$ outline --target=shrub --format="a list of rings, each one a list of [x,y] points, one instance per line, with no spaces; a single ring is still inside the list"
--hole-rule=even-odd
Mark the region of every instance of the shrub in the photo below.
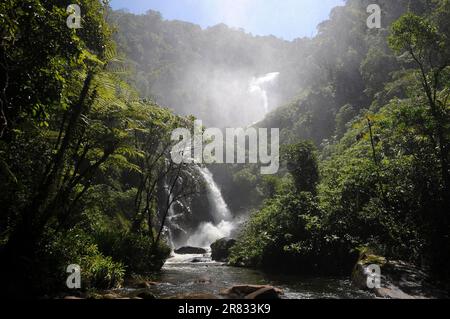
[[[81,270],[82,289],[96,288],[101,289],[109,289],[119,287],[123,281],[125,273],[125,268],[123,264],[119,262],[114,262],[111,257],[107,257],[101,253],[95,243],[94,239],[81,230],[77,229],[73,229],[63,235],[57,234],[49,237],[48,243],[45,247],[42,252],[44,263],[42,266],[47,266],[49,270],[48,276],[53,284],[61,290],[65,288],[66,279],[68,275],[66,271],[67,266],[71,264],[76,264],[80,266]]]
[[[161,243],[156,246],[153,243],[152,239],[148,236],[141,234],[134,234],[129,232],[123,231],[106,230],[106,231],[97,232],[95,236],[101,251],[107,255],[112,256],[113,260],[120,262],[126,265],[128,274],[147,274],[161,269],[167,259],[170,255],[171,250],[165,243]]]
[[[82,278],[87,285],[87,287],[93,287],[101,289],[108,289],[117,287],[123,282],[123,278],[125,274],[125,270],[124,266],[120,263],[114,262],[111,257],[105,257],[98,253],[96,253],[90,256],[87,256],[82,259],[81,266],[82,272],[83,269],[87,270]]]

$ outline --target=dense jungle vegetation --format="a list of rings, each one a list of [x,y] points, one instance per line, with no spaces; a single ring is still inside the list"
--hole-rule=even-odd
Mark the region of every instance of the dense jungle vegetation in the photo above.
[[[1,185],[0,214],[1,276],[5,294],[22,296],[51,293],[65,289],[66,267],[71,264],[79,264],[83,271],[83,288],[112,288],[121,285],[125,276],[148,273],[160,269],[171,252],[163,233],[169,202],[157,194],[164,189],[175,197],[185,194],[177,182],[189,171],[184,164],[178,165],[168,161],[172,144],[169,133],[176,127],[189,127],[191,120],[182,118],[148,100],[139,98],[135,90],[122,80],[128,71],[112,40],[113,27],[106,22],[109,6],[94,0],[81,1],[83,16],[82,29],[71,29],[66,26],[68,1],[17,1],[13,0],[0,3],[1,35],[1,110],[0,149]],[[185,183],[195,177],[185,177]]]
[[[286,41],[271,37],[260,37],[222,25],[204,29],[189,23],[165,20],[154,10],[142,15],[112,10],[106,1],[78,0],[83,12],[82,29],[69,29],[66,24],[68,1],[34,0],[3,0],[0,5],[0,276],[4,294],[22,296],[51,294],[65,289],[66,266],[78,263],[83,270],[83,288],[107,289],[120,286],[127,277],[159,271],[171,252],[164,228],[172,202],[198,194],[202,181],[188,164],[175,164],[170,160],[171,132],[178,127],[191,128],[195,115],[213,127],[242,126],[251,114],[235,111],[251,101],[234,93],[232,85],[222,91],[219,85],[238,73],[244,77],[278,71],[281,78],[271,90],[270,114],[255,126],[281,128],[282,167],[277,175],[261,176],[256,165],[211,166],[231,209],[238,214],[251,214],[247,223],[242,227],[229,261],[232,265],[304,274],[350,274],[358,251],[370,249],[380,255],[404,260],[426,268],[438,283],[450,290],[450,143],[450,0],[347,0],[345,6],[334,8],[328,20],[319,25],[316,37]],[[366,7],[374,1],[383,8],[382,29],[368,29]],[[213,82],[216,91],[208,90]]]
[[[241,73],[253,74],[280,71],[280,80],[272,91],[273,101],[273,110],[257,127],[279,127],[284,148],[283,167],[277,176],[262,177],[258,167],[250,165],[227,167],[216,165],[214,171],[233,210],[245,214],[250,210],[256,210],[244,229],[232,256],[233,264],[271,269],[290,268],[285,270],[313,273],[348,273],[357,251],[369,248],[380,254],[413,262],[429,269],[439,280],[448,281],[449,248],[449,100],[449,1],[376,1],[382,9],[382,29],[369,29],[366,24],[367,6],[374,1],[348,0],[345,6],[333,9],[329,19],[318,26],[318,36],[288,42],[272,37],[259,37],[221,25],[204,30],[193,24],[177,21],[165,21],[158,13],[150,11],[145,15],[137,16],[119,10],[114,18],[122,28],[116,40],[140,75],[133,80],[143,96],[151,95],[159,103],[171,105],[182,114],[194,113],[212,125],[223,127],[234,123],[246,113],[226,112],[228,104],[246,104],[233,96],[224,99],[219,110],[212,101],[216,94],[208,91],[207,81],[223,75],[217,69],[237,70]]]

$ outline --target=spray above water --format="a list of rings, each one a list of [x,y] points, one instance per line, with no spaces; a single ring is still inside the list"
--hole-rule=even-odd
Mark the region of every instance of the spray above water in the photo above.
[[[187,243],[188,246],[209,248],[210,245],[221,238],[230,237],[235,227],[234,223],[229,221],[221,221],[218,225],[214,225],[214,224],[210,222],[201,224],[193,235],[191,235]]]

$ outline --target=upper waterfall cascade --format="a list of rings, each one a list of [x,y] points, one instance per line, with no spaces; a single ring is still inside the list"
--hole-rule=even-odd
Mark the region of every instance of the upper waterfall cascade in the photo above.
[[[261,97],[262,102],[263,106],[263,116],[266,116],[269,112],[269,101],[268,94],[266,89],[267,85],[273,84],[278,78],[280,74],[279,72],[273,72],[257,78],[256,77],[251,80],[249,87],[249,92],[251,93],[260,95]]]

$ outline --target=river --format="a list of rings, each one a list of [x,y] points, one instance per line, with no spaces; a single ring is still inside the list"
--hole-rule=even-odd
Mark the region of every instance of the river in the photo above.
[[[271,285],[282,289],[284,294],[281,298],[290,299],[362,299],[374,298],[371,294],[352,287],[349,278],[301,277],[278,274],[266,274],[260,271],[251,269],[230,267],[222,263],[213,262],[208,255],[176,255],[167,261],[161,272],[152,279],[161,284],[151,287],[152,293],[161,298],[172,298],[176,296],[195,294],[211,294],[218,297],[221,290],[240,284]],[[201,262],[193,262],[194,258]]]

